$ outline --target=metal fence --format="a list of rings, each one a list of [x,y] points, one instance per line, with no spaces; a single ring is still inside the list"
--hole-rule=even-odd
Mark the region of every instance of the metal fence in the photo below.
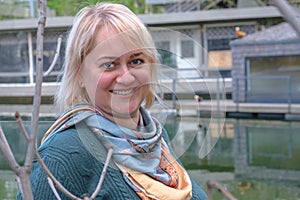
[[[291,110],[291,103],[300,103],[300,92],[298,88],[299,86],[297,82],[289,76],[250,76],[248,77],[243,77],[235,78],[234,82],[233,91],[233,97],[236,103],[237,108],[239,107],[239,103],[244,102],[250,102],[271,103],[287,103],[289,113]]]

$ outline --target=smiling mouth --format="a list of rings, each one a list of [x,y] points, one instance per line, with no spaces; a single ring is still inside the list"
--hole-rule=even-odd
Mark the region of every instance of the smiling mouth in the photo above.
[[[128,90],[112,90],[110,91],[114,94],[121,95],[127,95],[131,94],[134,90],[135,89],[130,89]]]

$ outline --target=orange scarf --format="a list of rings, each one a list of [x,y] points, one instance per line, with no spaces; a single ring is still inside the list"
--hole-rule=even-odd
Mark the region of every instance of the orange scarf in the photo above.
[[[172,180],[171,180],[169,185],[166,185],[163,183],[154,179],[146,174],[139,172],[133,170],[117,164],[118,167],[133,185],[139,189],[136,192],[142,200],[152,200],[156,199],[171,200],[184,200],[191,199],[192,195],[192,185],[189,176],[183,167],[178,163],[170,153],[165,145],[162,145],[162,154],[160,163],[160,167],[167,173],[169,174]]]

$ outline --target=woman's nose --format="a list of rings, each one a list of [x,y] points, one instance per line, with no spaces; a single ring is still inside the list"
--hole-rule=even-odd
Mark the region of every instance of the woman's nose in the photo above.
[[[131,71],[130,69],[129,71],[127,64],[122,64],[119,69],[119,73],[117,79],[116,77],[116,82],[121,84],[128,85],[132,83],[135,79]]]

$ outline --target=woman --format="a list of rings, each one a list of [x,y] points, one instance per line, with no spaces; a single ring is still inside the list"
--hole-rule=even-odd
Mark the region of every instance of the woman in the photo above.
[[[136,15],[123,5],[108,3],[100,3],[93,7],[88,7],[81,10],[76,17],[68,38],[66,50],[64,72],[61,85],[56,97],[56,103],[61,109],[66,110],[45,135],[39,150],[42,159],[51,172],[67,190],[78,197],[84,195],[91,196],[96,187],[103,168],[108,148],[113,147],[113,155],[97,199],[202,199],[206,199],[206,195],[203,191],[189,176],[184,168],[174,159],[167,134],[156,119],[152,118],[145,109],[150,107],[154,98],[154,88],[156,81],[156,68],[159,63],[157,53],[150,35],[146,28]],[[45,173],[37,161],[34,161],[31,177],[32,188],[35,199],[56,199],[47,182]],[[58,195],[63,199],[68,199],[60,190]]]

